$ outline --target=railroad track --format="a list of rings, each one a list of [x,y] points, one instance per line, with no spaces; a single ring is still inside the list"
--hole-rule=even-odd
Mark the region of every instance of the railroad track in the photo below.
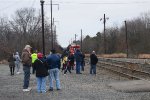
[[[134,62],[133,60],[129,61],[119,60],[117,58],[117,60],[109,58],[99,58],[99,61],[97,65],[98,66],[105,69],[110,71],[113,72],[114,72],[122,76],[123,76],[133,79],[148,80],[150,80],[150,65],[148,63]]]
[[[137,79],[146,80],[150,80],[150,65],[148,64],[144,64],[126,61],[121,61],[110,59],[103,58],[99,58],[99,61],[98,66],[100,66],[102,68],[115,72],[119,74],[124,75],[130,78]]]

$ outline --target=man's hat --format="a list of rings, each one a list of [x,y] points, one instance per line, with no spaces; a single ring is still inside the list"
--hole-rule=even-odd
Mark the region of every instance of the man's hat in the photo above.
[[[25,49],[29,48],[33,48],[29,45],[26,45],[25,48]]]

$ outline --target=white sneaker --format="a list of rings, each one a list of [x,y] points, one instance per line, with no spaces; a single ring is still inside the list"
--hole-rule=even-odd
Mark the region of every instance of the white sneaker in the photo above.
[[[15,74],[20,74],[22,72],[18,72]]]
[[[23,92],[29,92],[31,90],[27,89],[23,89]]]
[[[28,86],[28,90],[31,90],[33,88],[29,87]]]

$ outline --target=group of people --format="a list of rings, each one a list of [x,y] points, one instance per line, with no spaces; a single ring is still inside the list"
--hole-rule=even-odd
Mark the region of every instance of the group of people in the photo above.
[[[20,64],[21,60],[18,52],[14,53],[16,54],[11,54],[8,59],[10,70],[11,75],[13,76],[15,71],[15,66],[17,68],[16,73],[16,74],[20,74],[21,73],[20,70]]]
[[[77,49],[75,53],[75,54],[70,53],[66,53],[61,56],[57,54],[55,50],[51,50],[51,54],[50,54],[47,56],[46,56],[41,53],[37,53],[37,51],[31,54],[31,48],[33,48],[29,45],[26,45],[22,52],[21,58],[20,60],[19,54],[17,51],[15,55],[11,55],[8,60],[9,62],[10,69],[11,73],[11,75],[14,75],[14,70],[15,66],[17,67],[17,71],[18,75],[20,73],[19,70],[20,66],[19,62],[22,62],[23,66],[24,78],[23,87],[23,91],[26,92],[31,90],[31,88],[29,86],[30,76],[31,72],[30,71],[32,65],[32,71],[33,75],[35,73],[37,84],[37,92],[40,93],[44,93],[47,91],[46,88],[46,77],[49,76],[49,91],[53,91],[54,84],[53,83],[54,79],[56,82],[56,89],[59,90],[61,89],[60,85],[59,72],[60,68],[61,70],[61,61],[63,66],[62,68],[62,72],[63,70],[65,75],[66,74],[68,70],[71,74],[71,70],[77,69],[76,70],[76,74],[82,74],[80,70],[84,71],[85,62],[84,60],[85,56],[81,51]],[[95,74],[96,76],[96,65],[98,61],[98,60],[94,50],[90,56],[90,62],[91,66],[90,70],[90,74]],[[73,67],[76,65],[76,68]]]
[[[29,88],[30,72],[30,68],[32,64],[33,68],[33,74],[35,70],[35,74],[37,79],[37,92],[41,93],[45,93],[46,91],[46,77],[49,76],[50,83],[49,90],[49,91],[53,91],[53,83],[54,79],[56,82],[56,86],[57,90],[60,90],[60,86],[59,71],[61,64],[60,59],[61,59],[59,55],[57,55],[55,50],[51,50],[51,54],[46,57],[41,53],[37,53],[37,59],[34,59],[34,62],[31,61],[33,61],[31,55],[31,48],[33,48],[29,45],[26,45],[22,53],[22,59],[24,75],[24,80],[23,91],[29,91],[32,89],[30,88]]]
[[[62,66],[63,64],[62,68],[62,72],[64,69],[64,74],[68,73],[67,72],[68,70],[71,74],[71,70],[74,70],[75,62],[76,64],[76,74],[81,74],[81,70],[84,71],[85,61],[85,55],[84,54],[79,51],[81,50],[76,50],[75,54],[71,53],[69,53],[65,52],[62,56],[61,59],[62,57]]]

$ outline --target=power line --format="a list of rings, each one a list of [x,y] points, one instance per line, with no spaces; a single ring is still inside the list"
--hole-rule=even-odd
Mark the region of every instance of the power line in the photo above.
[[[146,1],[148,2],[145,1],[141,2],[69,2],[71,1],[65,2],[59,2],[58,0],[58,3],[63,4],[69,4],[67,5],[71,4],[75,4],[88,5],[118,5],[122,4],[120,5],[133,4],[146,4],[150,3],[150,2]]]

